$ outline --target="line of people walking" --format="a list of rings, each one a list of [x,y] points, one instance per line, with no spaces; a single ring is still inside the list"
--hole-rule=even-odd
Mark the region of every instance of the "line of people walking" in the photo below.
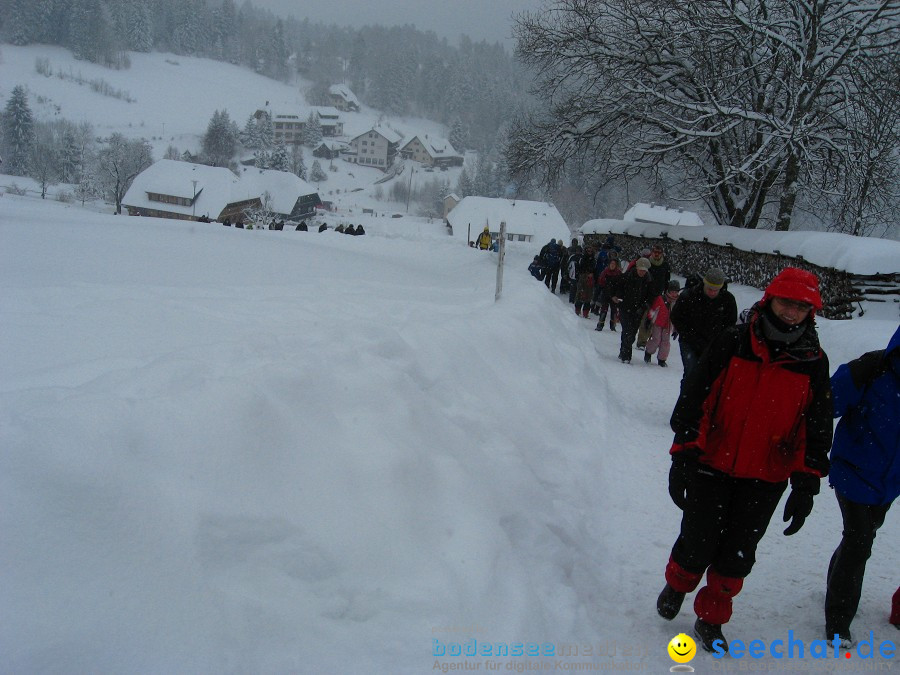
[[[614,239],[609,236],[598,250],[574,240],[567,250],[562,287],[579,316],[599,315],[596,330],[621,328],[620,361],[630,363],[634,344],[644,348],[644,361],[666,366],[671,340],[678,339],[684,372],[670,424],[674,437],[670,450],[669,495],[682,514],[681,526],[664,571],[665,585],[656,602],[659,615],[668,621],[677,617],[686,596],[706,581],[694,598],[694,634],[705,651],[729,651],[722,629],[732,616],[733,601],[756,562],[756,550],[784,493],[791,487],[783,512],[786,537],[798,533],[811,513],[822,479],[828,477],[842,514],[842,537],[823,574],[825,582],[824,638],[845,650],[855,644],[850,628],[859,606],[865,571],[876,536],[900,490],[900,327],[885,349],[867,353],[841,366],[829,379],[829,363],[815,327],[815,313],[823,308],[818,277],[802,269],[785,267],[766,288],[761,299],[739,317],[735,298],[727,289],[726,273],[713,265],[700,276],[688,275],[683,290],[671,275],[661,246],[643,250],[633,262],[623,265]],[[554,257],[545,256],[550,244],[532,262],[532,273],[555,292],[555,279],[544,272]],[[889,623],[900,630],[900,586],[890,600]],[[841,418],[833,436],[833,418]],[[560,242],[552,243],[561,259]]]

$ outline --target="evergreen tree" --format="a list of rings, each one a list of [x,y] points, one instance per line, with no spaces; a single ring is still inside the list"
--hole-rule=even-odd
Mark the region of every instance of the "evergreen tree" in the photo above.
[[[460,198],[463,198],[467,196],[474,195],[474,186],[467,167],[465,165],[461,171],[458,179],[457,188],[457,193]]]
[[[217,111],[216,109],[208,125],[206,133],[202,140],[202,149],[208,163],[214,166],[227,166],[236,152],[239,134],[236,126],[230,119],[227,110]]]
[[[313,163],[309,175],[309,180],[312,182],[317,183],[328,180],[328,176],[322,168],[320,163],[317,158]]]
[[[290,171],[302,179],[307,181],[307,171],[303,155],[303,151],[301,147],[297,145],[293,145],[291,149],[291,167]]]
[[[3,124],[4,158],[4,172],[13,175],[27,175],[29,162],[32,150],[35,143],[35,132],[33,116],[28,103],[26,90],[21,84],[14,88],[5,108],[2,120]]]
[[[62,182],[67,183],[71,183],[76,182],[80,173],[81,165],[81,150],[74,125],[67,124],[62,132],[60,141],[59,162],[59,177]]]
[[[448,140],[457,152],[463,152],[468,146],[468,134],[460,117],[456,116],[452,121]]]
[[[320,123],[319,122],[317,112],[311,111],[306,121],[302,134],[303,144],[308,147],[314,148],[322,141],[323,135]]]
[[[271,119],[267,114],[257,121],[258,133],[258,140],[260,149],[270,151],[274,146],[274,129]]]
[[[129,49],[140,52],[150,52],[153,47],[152,24],[150,10],[147,4],[141,0],[133,0],[126,5],[124,33]]]
[[[288,150],[284,143],[279,140],[275,145],[270,156],[269,164],[268,168],[280,171],[291,172],[291,161]]]
[[[251,114],[246,123],[243,130],[240,134],[240,141],[245,148],[253,150],[259,149],[261,145],[259,134],[259,127],[256,118]]]
[[[284,32],[284,25],[282,19],[277,19],[272,37],[272,64],[271,73],[274,78],[283,81],[287,79],[288,70],[287,67],[289,52],[286,44]]]
[[[259,149],[254,152],[254,165],[260,169],[266,169],[270,168],[271,158],[271,153],[267,150]]]
[[[10,0],[8,7],[9,9],[8,24],[5,31],[9,36],[10,42],[15,45],[26,45],[32,42],[37,31],[35,24],[36,18],[31,0]]]

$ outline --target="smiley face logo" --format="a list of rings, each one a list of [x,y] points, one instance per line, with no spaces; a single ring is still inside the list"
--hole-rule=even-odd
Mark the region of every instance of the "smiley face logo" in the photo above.
[[[693,639],[688,635],[681,633],[674,637],[668,644],[668,653],[671,659],[677,663],[684,664],[692,660],[696,654],[696,645]]]

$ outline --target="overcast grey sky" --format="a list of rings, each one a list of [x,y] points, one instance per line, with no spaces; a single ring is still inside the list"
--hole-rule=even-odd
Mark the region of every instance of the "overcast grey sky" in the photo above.
[[[490,42],[501,41],[511,50],[513,46],[511,39],[512,15],[539,7],[546,0],[250,0],[255,6],[268,8],[278,15],[286,17],[292,13],[298,20],[308,16],[310,20],[346,26],[358,27],[369,24],[396,25],[411,23],[421,30],[431,30],[455,44],[460,34],[466,34],[475,41],[486,40]]]

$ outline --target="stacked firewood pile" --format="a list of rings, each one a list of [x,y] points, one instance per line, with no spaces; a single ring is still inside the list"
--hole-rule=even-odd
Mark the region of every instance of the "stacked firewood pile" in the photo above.
[[[651,238],[615,233],[616,244],[622,247],[624,258],[634,258],[639,250],[662,244],[673,272],[685,277],[691,274],[701,274],[711,266],[722,268],[730,282],[762,289],[785,267],[792,266],[810,271],[819,276],[824,307],[821,315],[830,319],[849,319],[862,313],[861,301],[900,303],[900,274],[883,274],[859,275],[810,263],[801,256],[789,256],[776,252],[745,251],[730,245],[724,246],[710,243],[673,239],[667,237]],[[585,242],[600,246],[607,236],[603,233],[585,234]]]

